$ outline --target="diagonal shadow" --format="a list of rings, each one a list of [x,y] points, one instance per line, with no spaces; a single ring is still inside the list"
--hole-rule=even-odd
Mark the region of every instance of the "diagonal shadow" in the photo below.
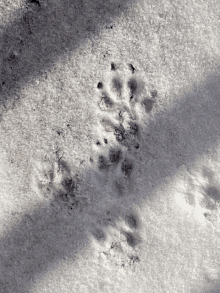
[[[63,215],[51,208],[50,210],[42,208],[37,208],[32,215],[24,215],[23,220],[10,231],[8,231],[5,237],[1,239],[1,267],[0,292],[30,292],[30,288],[36,277],[43,274],[52,267],[56,267],[56,263],[68,256],[74,257],[77,252],[85,242],[85,234],[81,234],[80,223],[78,226],[74,219],[69,221],[61,216]]]
[[[166,177],[175,173],[179,167],[183,165],[189,166],[201,156],[213,151],[218,144],[219,140],[220,114],[219,116],[220,102],[220,76],[218,71],[199,84],[196,88],[182,95],[175,106],[171,110],[164,113],[162,118],[160,112],[153,121],[149,121],[143,130],[143,136],[145,139],[144,151],[146,156],[144,159],[145,167],[146,186],[153,183],[155,188],[161,184]],[[54,267],[58,261],[66,256],[75,257],[87,241],[88,237],[86,223],[86,218],[89,213],[90,207],[85,205],[81,210],[80,205],[80,201],[72,205],[71,216],[65,217],[65,199],[63,200],[64,206],[60,206],[56,196],[61,196],[56,192],[49,208],[41,207],[37,208],[32,214],[25,216],[23,220],[6,232],[0,241],[1,245],[1,276],[2,274],[1,285],[4,292],[28,292],[35,278]],[[156,200],[150,194],[142,193],[137,193],[131,196],[130,206],[147,199],[152,201]],[[100,241],[105,241],[105,226],[93,233],[93,236]],[[102,215],[106,212],[105,199],[100,200],[103,207],[99,214]],[[113,218],[111,225],[118,219]],[[131,238],[127,237],[128,245]],[[118,211],[118,217],[123,216]],[[87,172],[93,172],[91,169]]]
[[[70,53],[88,39],[98,35],[100,30],[105,26],[109,24],[125,10],[130,1],[118,1],[117,5],[110,1],[103,1],[63,0],[58,2],[59,4],[44,6],[37,5],[29,3],[22,11],[18,11],[14,21],[7,25],[0,37],[2,47],[0,53],[2,60],[0,76],[0,101],[6,111],[7,110],[6,101],[12,99],[16,94],[19,99],[19,91],[28,83],[32,81],[35,77],[43,74],[52,67],[61,55]]]

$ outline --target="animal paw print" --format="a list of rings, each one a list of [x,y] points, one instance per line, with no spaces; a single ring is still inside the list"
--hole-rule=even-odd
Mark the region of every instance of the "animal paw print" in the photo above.
[[[131,155],[125,151],[119,146],[112,146],[108,147],[107,151],[103,149],[101,145],[97,145],[100,147],[97,150],[97,164],[98,174],[99,174],[97,178],[98,184],[103,180],[104,184],[112,190],[112,194],[115,194],[120,197],[133,191],[135,170],[136,168],[135,158]],[[103,150],[102,154],[99,153]]]
[[[107,215],[107,219],[103,218],[102,222],[105,227],[106,225],[106,219],[109,226],[111,224],[111,228],[109,232],[104,233],[102,228],[97,228],[93,229],[92,234],[93,238],[101,244],[100,248],[101,250],[100,255],[101,259],[117,267],[128,269],[130,268],[134,269],[135,266],[140,262],[138,245],[141,241],[140,237],[136,231],[139,227],[139,221],[136,215],[132,214],[125,215],[125,225],[122,229],[123,222],[113,224],[113,220],[109,211],[108,211]]]
[[[143,93],[144,84],[135,72],[136,71],[133,65],[129,63],[129,68],[132,73],[126,78],[117,72],[118,70],[116,65],[112,62],[111,67],[111,71],[110,78],[105,85],[101,80],[97,85],[100,97],[98,103],[99,114],[100,118],[100,123],[106,132],[114,134],[116,141],[120,144],[126,146],[130,151],[131,147],[138,149],[140,146],[140,141],[141,137],[140,132],[140,121],[137,109],[136,109],[138,105],[139,110],[148,114],[152,111],[154,103],[156,102],[157,94],[157,90],[152,90],[145,96]]]
[[[97,85],[99,99],[97,103],[97,108],[99,120],[100,132],[100,136],[95,145],[97,153],[97,166],[99,171],[105,175],[111,183],[111,187],[117,194],[121,196],[133,190],[134,181],[132,179],[136,169],[135,158],[141,147],[142,142],[141,133],[141,120],[138,112],[150,113],[156,100],[157,94],[157,90],[152,90],[147,96],[143,95],[144,82],[139,78],[133,65],[129,64],[128,68],[130,71],[127,78],[118,72],[119,70],[117,64],[111,63],[111,71],[110,76],[106,83],[99,81]]]
[[[125,157],[123,161],[121,162],[119,171],[116,175],[112,182],[113,188],[118,196],[123,196],[129,193],[131,193],[133,192],[134,184],[134,179],[132,175],[136,175],[133,173],[135,173],[134,168],[135,170],[135,161],[129,157]]]
[[[86,204],[85,199],[78,196],[78,186],[79,180],[77,176],[72,176],[70,168],[66,162],[62,160],[58,160],[60,161],[51,163],[47,161],[35,163],[35,166],[33,174],[32,186],[36,193],[41,196],[41,198],[48,200],[52,206],[60,206],[61,208],[65,208],[70,211],[79,208],[81,209],[84,204]]]
[[[59,175],[57,171],[58,170],[57,165],[57,164],[49,162],[48,160],[44,160],[46,161],[39,162],[35,162],[34,164],[34,168],[32,176],[32,188],[41,198],[50,200],[53,198],[53,194],[57,192],[57,187],[55,182],[60,181],[60,177],[58,180]]]
[[[206,167],[200,172],[195,176],[190,176],[187,181],[187,192],[184,192],[185,202],[194,209],[198,216],[202,219],[202,214],[206,220],[213,222],[213,219],[219,218],[220,202],[220,190],[219,179],[215,173]]]

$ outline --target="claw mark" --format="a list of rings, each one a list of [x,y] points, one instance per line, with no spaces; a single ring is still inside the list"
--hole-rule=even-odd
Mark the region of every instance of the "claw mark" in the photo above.
[[[104,88],[103,87],[103,83],[101,82],[100,82],[97,84],[97,88],[100,89]]]
[[[115,65],[112,61],[111,66],[111,70],[115,71],[116,69]]]
[[[134,73],[135,69],[132,64],[129,64],[129,68],[131,69],[132,73]]]

